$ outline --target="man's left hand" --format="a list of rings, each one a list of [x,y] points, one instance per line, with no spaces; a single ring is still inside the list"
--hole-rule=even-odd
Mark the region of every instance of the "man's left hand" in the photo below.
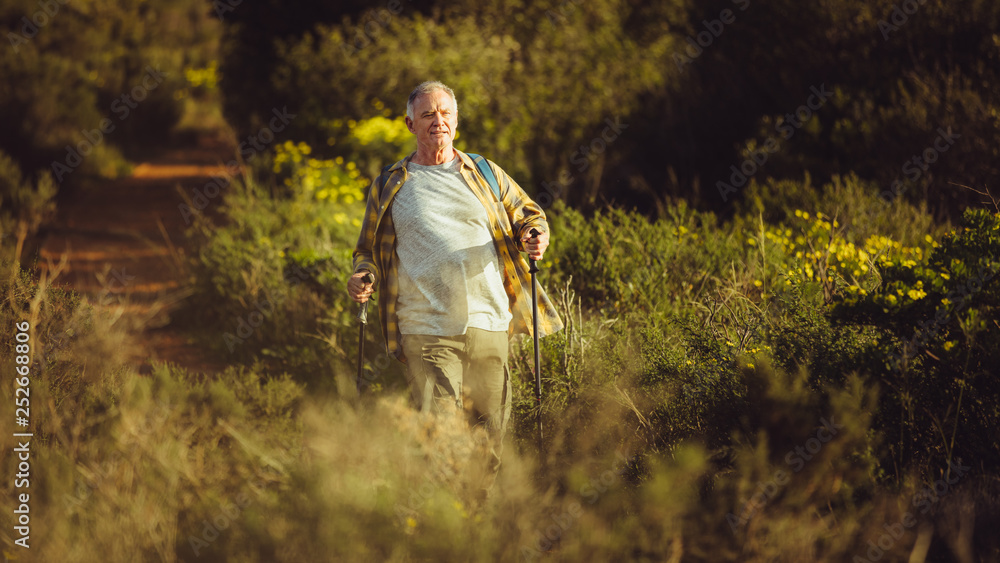
[[[530,230],[523,235],[521,240],[523,247],[531,259],[538,261],[542,260],[545,251],[549,244],[549,233],[546,231],[541,231],[537,237],[531,238]]]

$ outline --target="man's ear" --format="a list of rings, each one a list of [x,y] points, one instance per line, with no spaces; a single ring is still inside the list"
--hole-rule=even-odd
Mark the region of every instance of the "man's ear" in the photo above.
[[[405,118],[405,122],[408,129],[411,133],[416,134],[416,132],[413,125],[413,120],[408,117]]]

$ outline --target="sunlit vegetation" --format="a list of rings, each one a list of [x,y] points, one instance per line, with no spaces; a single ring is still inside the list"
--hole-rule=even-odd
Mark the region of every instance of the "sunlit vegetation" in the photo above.
[[[231,4],[173,0],[159,3],[67,3],[32,37],[0,53],[0,118],[8,127],[0,144],[0,326],[31,325],[32,549],[16,546],[10,511],[0,517],[4,553],[18,561],[752,561],[988,561],[1000,558],[997,534],[1000,407],[1000,209],[989,195],[1000,162],[999,7],[993,2],[942,3],[745,1],[449,2]],[[488,499],[479,492],[485,436],[453,413],[425,417],[408,406],[401,366],[387,357],[376,323],[367,332],[364,394],[356,393],[357,309],[344,290],[366,196],[379,171],[416,148],[404,120],[406,94],[429,77],[449,83],[459,96],[459,148],[488,156],[545,204],[554,239],[539,274],[567,327],[542,341],[544,400],[533,400],[531,342],[512,341],[513,418],[498,484]],[[127,174],[135,155],[196,131],[240,140],[265,128],[275,107],[296,116],[248,159],[206,212],[193,213],[185,241],[186,294],[174,321],[230,367],[218,373],[195,373],[165,362],[140,371],[128,358],[135,345],[124,306],[52,288],[51,270],[35,269],[32,239],[54,221],[58,191]],[[116,124],[71,173],[54,176],[53,161],[63,162],[104,117]],[[167,74],[125,120],[113,105],[140,83],[150,65]],[[0,7],[0,20],[15,32],[40,4],[21,0]],[[15,420],[14,388],[0,384],[0,418]],[[16,438],[2,435],[5,476],[14,474]],[[0,341],[0,364],[14,366],[15,341]],[[816,91],[824,95],[797,126],[795,113]],[[13,479],[3,479],[0,494],[15,499]]]

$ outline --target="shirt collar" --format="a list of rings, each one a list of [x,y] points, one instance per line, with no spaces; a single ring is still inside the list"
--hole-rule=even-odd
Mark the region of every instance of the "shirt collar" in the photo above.
[[[414,151],[391,166],[389,170],[390,173],[398,169],[405,167],[415,155],[417,151]],[[471,157],[462,151],[454,149],[465,167],[475,169],[476,167]]]

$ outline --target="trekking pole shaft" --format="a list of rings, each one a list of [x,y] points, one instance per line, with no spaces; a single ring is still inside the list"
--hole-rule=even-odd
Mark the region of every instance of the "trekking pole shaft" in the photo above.
[[[540,353],[538,343],[538,319],[537,313],[533,315],[533,329],[534,361],[535,383],[534,389],[536,401],[540,406],[541,396],[540,361]],[[533,272],[531,276],[532,290],[532,297],[533,309],[537,309],[537,282],[535,274]]]
[[[540,352],[539,345],[537,305],[537,282],[535,273],[531,273],[532,283],[532,296],[533,308],[535,312],[533,316],[533,339],[534,361],[535,380],[534,389],[536,401],[539,409],[539,416],[538,423],[540,438],[542,434],[541,407],[541,384],[540,361]]]
[[[367,323],[367,312],[369,300],[359,305],[359,310],[357,316],[359,323],[359,345],[357,367],[357,378],[356,382],[357,390],[360,392],[362,388],[364,360],[365,327]],[[369,284],[374,282],[374,275],[369,273],[362,278],[363,283]]]
[[[537,262],[529,257],[529,270],[531,277],[531,292],[533,319],[533,341],[535,382],[534,389],[536,401],[538,408],[538,422],[539,440],[543,439],[543,430],[541,414],[541,384],[540,361],[539,336],[538,307],[538,290],[536,274],[539,270],[537,266]],[[533,239],[540,234],[536,229],[531,229],[530,233]]]
[[[363,377],[364,357],[365,324],[366,323],[359,323],[359,348],[357,366],[357,378],[356,382],[357,390],[360,392],[362,388]]]

